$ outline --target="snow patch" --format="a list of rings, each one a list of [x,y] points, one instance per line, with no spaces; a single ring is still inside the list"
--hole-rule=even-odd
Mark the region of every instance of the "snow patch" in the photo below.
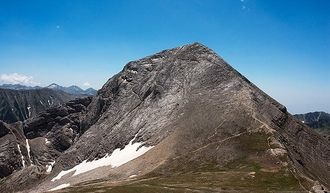
[[[18,150],[21,156],[21,159],[22,163],[24,169],[25,165],[24,157],[21,151],[19,144],[17,144]]]
[[[53,99],[53,97],[52,96],[48,96],[51,98],[47,100],[49,106],[53,105],[54,104]]]
[[[54,191],[62,189],[70,186],[70,184],[68,183],[66,184],[62,184],[58,186],[56,186],[56,187],[49,190],[47,191]]]
[[[45,144],[47,145],[51,143],[46,137],[45,140]]]
[[[42,101],[40,99],[40,104],[43,105],[44,105]]]
[[[253,179],[255,176],[256,172],[252,171],[254,172],[249,172],[248,175],[250,175]]]
[[[138,175],[133,175],[129,176],[129,178],[133,178],[137,176]]]
[[[55,163],[55,161],[51,162],[49,162],[49,165],[46,165],[46,169],[47,167],[46,172],[49,173],[52,171],[53,166]]]
[[[145,147],[147,146],[143,146],[142,147],[143,143],[139,142],[133,144],[133,141],[136,139],[137,135],[135,135],[135,137],[122,149],[118,148],[114,150],[110,156],[107,154],[102,158],[88,162],[85,160],[81,163],[70,169],[65,171],[61,171],[58,175],[51,180],[53,182],[60,179],[65,175],[69,173],[74,172],[73,176],[90,171],[97,168],[105,166],[112,166],[112,168],[121,166],[122,165],[142,155],[148,151],[153,148],[153,146]]]
[[[31,110],[30,112],[31,106],[28,106],[27,108],[28,112],[28,116],[30,119],[31,115]]]
[[[28,154],[29,159],[31,160],[30,150],[30,146],[27,138],[26,141],[26,146]]]

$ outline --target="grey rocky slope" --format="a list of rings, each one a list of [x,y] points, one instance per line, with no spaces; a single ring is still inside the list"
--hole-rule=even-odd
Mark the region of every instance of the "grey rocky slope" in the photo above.
[[[318,132],[324,136],[329,138],[330,140],[330,115],[329,113],[321,112],[308,112],[310,113],[303,114],[299,114],[293,115],[297,118],[310,127],[314,129]]]
[[[52,188],[69,184],[74,187],[62,190],[66,192],[84,191],[89,192],[101,191],[116,192],[195,192],[244,192],[305,191],[329,187],[330,178],[329,169],[330,157],[329,142],[288,113],[285,107],[261,91],[211,50],[201,44],[195,43],[185,46],[163,51],[154,55],[127,64],[121,72],[111,78],[107,82],[90,101],[73,103],[81,108],[77,111],[69,112],[70,107],[65,107],[59,118],[53,118],[50,125],[45,127],[48,118],[38,117],[28,120],[21,124],[7,125],[2,128],[13,128],[0,138],[10,138],[0,147],[10,154],[18,153],[15,143],[23,143],[26,137],[30,143],[30,156],[22,151],[24,159],[29,158],[27,167],[20,167],[1,182],[0,190],[42,192]],[[153,147],[144,154],[118,167],[106,166],[76,175],[71,172],[61,177],[58,175],[82,162],[91,161],[117,153],[122,149],[139,141],[142,147]],[[56,117],[60,109],[53,109],[47,116]],[[47,173],[48,166],[55,161],[55,166]],[[62,136],[58,141],[56,132]]]
[[[59,91],[55,91],[50,89],[44,89],[22,90],[0,89],[0,120],[8,123],[12,123],[18,121],[23,121],[27,119],[35,116],[39,113],[51,107],[55,107],[65,103],[77,97],[76,96]]]

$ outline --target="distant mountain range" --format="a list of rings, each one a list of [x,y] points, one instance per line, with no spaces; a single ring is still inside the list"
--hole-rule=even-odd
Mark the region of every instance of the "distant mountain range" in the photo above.
[[[27,86],[19,84],[2,84],[1,86],[0,84],[0,88],[4,89],[19,90],[29,90],[40,89],[44,87],[37,86],[31,87],[33,86]]]
[[[84,90],[77,86],[64,87],[54,83],[53,83],[46,87],[33,86],[26,86],[18,84],[8,84],[0,85],[0,120],[8,123],[12,123],[18,121],[23,121],[29,118],[35,117],[39,113],[44,111],[49,108],[58,106],[76,98],[78,98],[95,95],[97,91],[95,89],[91,88]]]
[[[303,114],[299,114],[293,115],[297,118],[310,127],[315,129],[315,130],[323,135],[327,135],[330,139],[330,115],[329,113],[321,112],[308,112],[310,113]]]
[[[96,90],[92,88],[87,88],[89,89],[84,90],[77,86],[73,85],[68,87],[64,87],[54,83],[50,84],[50,85],[45,88],[47,88],[55,90],[60,90],[70,94],[79,95],[95,95],[97,91]]]
[[[48,86],[44,87],[37,86],[31,87],[33,86],[28,86],[17,84],[6,84],[0,85],[0,88],[6,89],[17,90],[33,90],[37,89],[48,88],[54,90],[60,90],[69,94],[78,95],[89,95],[87,96],[95,95],[97,91],[95,89],[91,88],[84,90],[79,87],[74,85],[67,87],[61,86],[57,84],[53,83]]]

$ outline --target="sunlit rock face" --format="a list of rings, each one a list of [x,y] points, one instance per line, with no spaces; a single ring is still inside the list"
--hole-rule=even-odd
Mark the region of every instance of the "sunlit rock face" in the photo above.
[[[85,182],[90,182],[96,179],[105,182],[125,182],[137,179],[161,179],[158,181],[151,181],[159,187],[164,186],[163,182],[172,183],[192,184],[198,191],[208,186],[213,190],[219,190],[225,187],[237,191],[243,190],[248,192],[285,191],[311,189],[315,181],[319,181],[322,187],[329,186],[330,177],[329,172],[329,142],[290,115],[283,106],[263,92],[234,69],[210,49],[198,43],[188,45],[167,50],[136,61],[129,62],[121,72],[109,79],[96,96],[71,102],[61,107],[50,110],[46,113],[23,123],[21,133],[29,140],[31,160],[30,165],[9,176],[1,187],[12,191],[25,189],[32,192],[41,192],[66,188]],[[188,179],[206,179],[199,184]],[[17,164],[21,163],[21,155],[17,154]],[[18,187],[12,188],[12,183],[19,183]],[[26,173],[36,174],[27,178]],[[55,161],[50,171],[48,166]],[[25,159],[29,157],[22,152]],[[42,181],[39,186],[34,185]],[[214,185],[207,185],[207,181]],[[305,181],[302,186],[300,181]]]

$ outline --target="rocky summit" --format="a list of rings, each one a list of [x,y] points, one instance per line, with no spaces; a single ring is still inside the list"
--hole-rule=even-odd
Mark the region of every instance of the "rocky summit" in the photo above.
[[[70,192],[266,192],[326,192],[330,185],[330,145],[328,140],[317,133],[287,112],[286,108],[259,89],[210,49],[198,43],[187,45],[163,51],[148,57],[127,63],[122,71],[108,80],[96,96],[72,101],[25,121],[12,124],[0,123],[0,171],[1,175],[0,192],[45,192],[49,191]]]

